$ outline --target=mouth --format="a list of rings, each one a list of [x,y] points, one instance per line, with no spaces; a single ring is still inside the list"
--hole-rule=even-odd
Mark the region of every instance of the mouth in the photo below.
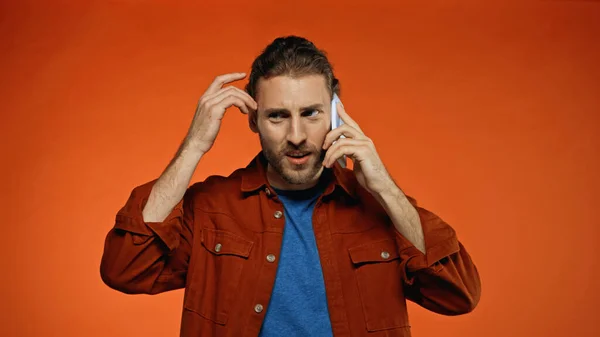
[[[311,153],[310,152],[292,151],[294,152],[290,152],[286,153],[286,157],[290,163],[297,165],[301,165],[307,162],[311,155]]]

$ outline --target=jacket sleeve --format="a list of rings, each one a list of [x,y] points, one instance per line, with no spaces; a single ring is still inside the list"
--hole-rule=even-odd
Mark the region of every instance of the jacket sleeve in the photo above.
[[[458,240],[454,229],[433,213],[423,208],[419,207],[414,199],[409,197],[410,201],[418,212],[423,229],[425,239],[426,251],[425,255],[396,230],[396,239],[404,271],[405,294],[408,299],[429,310],[444,315],[457,315],[471,312],[479,302],[481,290],[480,278],[477,269],[463,245]]]
[[[143,185],[134,188],[128,200],[116,215],[115,225],[106,236],[103,254],[100,267],[100,272],[103,282],[113,289],[130,294],[136,294],[140,293],[153,294],[185,287],[185,283],[193,236],[193,186],[187,190],[182,200],[175,206],[170,214],[161,222],[144,222],[142,212],[156,179]]]

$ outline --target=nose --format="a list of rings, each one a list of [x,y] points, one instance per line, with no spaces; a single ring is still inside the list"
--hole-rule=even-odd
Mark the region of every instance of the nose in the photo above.
[[[307,135],[304,126],[302,122],[301,117],[297,116],[290,117],[290,122],[288,132],[286,138],[287,141],[297,146],[301,145],[302,143],[306,141]]]

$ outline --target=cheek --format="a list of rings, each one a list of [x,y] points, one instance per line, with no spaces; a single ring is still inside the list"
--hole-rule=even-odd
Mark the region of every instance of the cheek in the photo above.
[[[316,132],[312,135],[311,136],[312,142],[315,146],[319,147],[322,146],[323,143],[328,133],[328,130],[318,130],[320,131]]]
[[[282,144],[286,143],[285,142],[285,136],[283,135],[279,135],[279,133],[269,129],[265,128],[261,133],[261,137],[266,144],[267,145],[271,148],[274,149],[278,149],[282,147]]]

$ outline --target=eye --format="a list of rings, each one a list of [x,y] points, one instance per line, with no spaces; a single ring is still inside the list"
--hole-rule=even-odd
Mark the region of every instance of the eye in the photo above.
[[[318,115],[320,111],[316,109],[311,109],[313,110],[308,110],[303,113],[303,115],[310,117],[314,117]]]
[[[284,117],[283,113],[279,112],[273,112],[268,115],[268,118],[272,120],[278,120],[283,118]]]

